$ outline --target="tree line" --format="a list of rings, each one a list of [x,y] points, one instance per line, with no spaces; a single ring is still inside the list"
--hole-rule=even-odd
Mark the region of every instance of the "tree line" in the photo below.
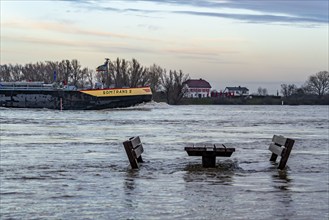
[[[135,59],[129,60],[117,58],[118,59],[112,61],[107,59],[103,66],[107,67],[101,71],[97,71],[93,69],[82,67],[78,60],[75,59],[71,60],[37,62],[23,65],[17,64],[8,64],[0,65],[0,81],[12,82],[19,81],[41,81],[47,84],[54,83],[63,83],[80,88],[92,88],[96,82],[101,82],[104,86],[104,88],[119,87],[137,87],[150,86],[150,87],[154,95],[161,91],[165,98],[168,104],[179,104],[185,92],[184,82],[189,79],[189,75],[184,73],[180,70],[170,70],[168,71],[158,65],[154,64],[149,67],[144,67]]]
[[[55,62],[49,61],[25,64],[25,65],[16,64],[0,65],[0,81],[41,81],[45,83],[56,83],[65,82],[65,84],[75,86],[78,88],[92,88],[96,82],[101,82],[105,88],[118,87],[137,87],[150,86],[155,98],[158,96],[165,100],[169,104],[180,104],[186,92],[185,82],[189,79],[189,75],[180,70],[167,70],[155,64],[148,67],[142,66],[136,59],[128,60],[118,58],[112,61],[106,58],[106,62],[97,68],[102,71],[97,71],[93,69],[82,67],[78,60],[64,60]],[[312,96],[322,97],[329,94],[329,75],[328,71],[321,71],[308,77],[304,85],[299,88],[294,84],[281,84],[281,92],[284,99],[290,99],[298,97]],[[267,89],[259,86],[258,91],[258,95],[267,96]],[[106,67],[101,69],[99,67]]]
[[[298,87],[294,84],[281,84],[281,92],[284,98],[289,98],[299,96],[297,97],[301,97],[307,95],[314,95],[318,97],[318,98],[322,98],[324,96],[329,94],[329,72],[327,71],[320,71],[313,75],[309,76],[305,83],[300,87]]]

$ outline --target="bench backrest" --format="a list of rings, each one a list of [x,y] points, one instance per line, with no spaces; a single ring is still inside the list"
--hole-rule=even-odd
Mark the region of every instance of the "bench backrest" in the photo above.
[[[138,169],[139,167],[138,161],[139,162],[143,162],[141,154],[145,151],[144,150],[140,139],[138,135],[137,137],[133,137],[129,138],[129,140],[124,141],[123,144],[132,169]]]
[[[287,138],[286,138],[283,136],[274,135],[272,139],[272,143],[270,144],[269,149],[272,153],[270,160],[271,161],[275,162],[278,156],[282,157],[279,163],[278,169],[284,169],[288,160],[291,151],[295,141],[293,139]]]

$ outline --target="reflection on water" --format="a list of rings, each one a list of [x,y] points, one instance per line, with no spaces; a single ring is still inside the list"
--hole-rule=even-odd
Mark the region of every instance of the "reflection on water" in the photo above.
[[[184,170],[185,171],[184,179],[187,183],[192,182],[206,182],[210,184],[219,185],[231,185],[233,181],[232,178],[233,175],[236,170],[239,170],[239,168],[236,161],[235,162],[231,160],[226,160],[223,162],[217,162],[216,167],[212,168],[204,168],[201,163],[197,164],[187,164]]]
[[[292,180],[289,176],[288,172],[285,170],[281,171],[278,171],[272,175],[272,179],[273,183],[272,185],[274,189],[278,190],[274,199],[273,204],[273,212],[276,216],[281,217],[285,219],[289,219],[293,217],[296,213],[296,212],[294,208],[294,203],[291,190],[290,189],[292,185]]]
[[[273,180],[273,187],[280,190],[285,191],[290,190],[290,188],[289,188],[291,184],[289,183],[292,181],[291,178],[289,178],[287,171],[288,170],[278,170],[278,173],[273,175],[272,174]]]
[[[329,219],[328,200],[328,168],[329,164],[328,145],[328,133],[329,127],[328,106],[170,106],[153,102],[139,107],[96,111],[59,111],[0,108],[1,139],[0,170],[0,219],[201,219]],[[218,157],[215,168],[203,168],[201,158],[188,156],[183,147],[197,145],[199,143],[220,144],[237,149],[229,159]],[[283,135],[295,139],[295,145],[288,161],[286,170],[280,171],[269,160],[271,153],[267,150],[273,134]],[[145,151],[142,156],[145,161],[138,170],[131,170],[122,143],[125,139],[137,135],[141,137]]]

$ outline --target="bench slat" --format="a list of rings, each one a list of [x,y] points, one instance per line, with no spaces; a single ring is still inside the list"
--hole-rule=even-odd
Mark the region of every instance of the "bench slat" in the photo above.
[[[225,157],[229,157],[235,152],[235,148],[213,148],[195,147],[185,147],[185,150],[189,156],[212,156],[217,157],[215,156]]]
[[[278,156],[282,156],[281,157],[278,168],[279,169],[281,170],[285,168],[287,162],[291,151],[294,144],[294,140],[289,138],[286,138],[282,136],[276,135],[274,135],[272,139],[273,143],[270,144],[269,149],[272,153],[270,160],[270,161],[275,162]]]
[[[272,139],[272,142],[276,143],[282,146],[284,146],[286,143],[287,138],[284,138],[286,137],[279,135],[281,136],[277,135],[274,135]]]
[[[271,143],[269,147],[269,150],[273,153],[279,156],[283,155],[282,154],[282,152],[284,148],[276,145],[273,143]]]
[[[138,158],[139,158],[144,151],[143,147],[144,146],[140,145],[138,146],[135,148],[134,148],[133,152],[135,157]]]
[[[131,141],[133,149],[134,148],[135,148],[139,145],[141,145],[141,142],[139,136],[135,136],[137,137],[132,137],[128,140]]]

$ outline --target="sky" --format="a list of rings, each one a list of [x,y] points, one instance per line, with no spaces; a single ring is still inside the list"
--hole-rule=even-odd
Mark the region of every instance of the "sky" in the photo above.
[[[328,0],[173,0],[121,1],[99,0],[36,1],[0,0],[1,5],[1,64],[23,64],[50,61],[56,61],[77,59],[83,67],[94,69],[105,62],[105,58],[130,60],[135,57],[145,67],[156,64],[168,70],[181,70],[193,79],[203,78],[209,82],[213,89],[222,90],[230,86],[244,86],[250,89],[250,93],[255,93],[259,87],[266,88],[270,94],[275,94],[280,90],[283,83],[302,86],[310,75],[328,69],[329,9]]]

